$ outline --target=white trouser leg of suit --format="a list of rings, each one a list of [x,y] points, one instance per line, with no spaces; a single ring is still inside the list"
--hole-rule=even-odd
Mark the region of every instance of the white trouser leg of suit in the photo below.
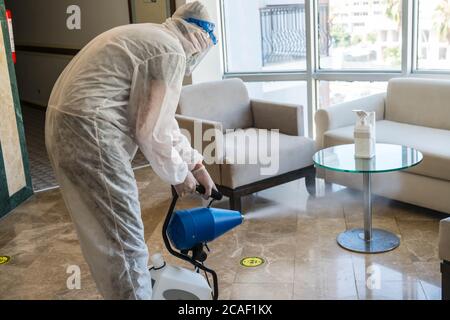
[[[130,161],[131,153],[124,147],[130,145],[127,137],[111,123],[98,118],[72,116],[51,108],[47,111],[46,134],[47,148],[60,185],[64,200],[76,227],[83,254],[89,265],[92,274],[99,290],[105,299],[152,299],[151,278],[148,269],[148,251],[145,241],[137,187]]]

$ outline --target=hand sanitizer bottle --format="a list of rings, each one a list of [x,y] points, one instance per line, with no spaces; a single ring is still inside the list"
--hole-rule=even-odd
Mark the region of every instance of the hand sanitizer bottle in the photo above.
[[[355,149],[355,157],[362,159],[370,159],[375,156],[376,148],[376,134],[375,132],[376,116],[375,112],[369,112],[358,110],[354,110],[358,117],[357,123],[356,123],[354,131]]]

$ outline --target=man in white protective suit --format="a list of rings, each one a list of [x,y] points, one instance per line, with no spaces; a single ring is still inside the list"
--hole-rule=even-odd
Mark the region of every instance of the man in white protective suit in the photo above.
[[[184,76],[189,75],[207,53],[217,42],[214,32],[214,26],[205,7],[200,2],[192,2],[181,7],[163,24],[136,24],[117,27],[100,35],[90,42],[68,65],[57,81],[51,95],[46,118],[46,145],[66,205],[74,222],[83,253],[99,290],[105,299],[152,299],[151,277],[148,268],[148,251],[145,241],[136,181],[131,162],[139,147],[159,177],[169,184],[173,185],[180,196],[194,192],[197,184],[204,186],[208,197],[215,186],[204,166],[202,156],[190,146],[189,142],[180,132],[175,116]]]

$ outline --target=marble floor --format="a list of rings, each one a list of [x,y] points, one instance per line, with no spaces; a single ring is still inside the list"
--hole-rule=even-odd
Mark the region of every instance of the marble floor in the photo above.
[[[244,206],[248,219],[241,226],[209,245],[212,251],[207,263],[219,273],[220,299],[440,299],[440,275],[437,248],[439,220],[444,216],[434,212],[381,198],[376,197],[374,207],[374,225],[394,232],[401,237],[401,246],[393,252],[376,255],[366,255],[351,253],[340,248],[335,241],[336,236],[345,229],[362,225],[361,193],[334,186],[332,192],[324,192],[324,185],[318,184],[319,195],[316,199],[308,196],[303,179],[244,198]],[[58,189],[37,194],[0,222],[0,256],[6,255],[11,257],[10,263],[0,266],[0,299],[100,299],[99,295],[81,254],[75,232]],[[146,240],[151,253],[164,252],[161,237],[162,223],[170,202],[170,190],[154,174],[148,167],[136,171],[141,197]],[[67,267],[77,265],[81,270],[81,290],[67,290]],[[265,259],[265,265],[251,269],[240,266],[240,259],[257,255]],[[179,207],[187,208],[201,205],[201,201],[193,196],[180,202]],[[167,257],[169,262],[179,264],[175,258]],[[222,207],[228,207],[224,200],[216,205]]]

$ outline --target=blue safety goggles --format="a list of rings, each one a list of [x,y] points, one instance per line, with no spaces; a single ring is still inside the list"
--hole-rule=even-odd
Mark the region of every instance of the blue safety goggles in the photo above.
[[[217,45],[218,41],[214,33],[215,28],[215,24],[210,22],[193,18],[188,18],[183,20],[187,21],[186,22],[194,24],[201,28],[206,32],[208,33],[214,45]]]

